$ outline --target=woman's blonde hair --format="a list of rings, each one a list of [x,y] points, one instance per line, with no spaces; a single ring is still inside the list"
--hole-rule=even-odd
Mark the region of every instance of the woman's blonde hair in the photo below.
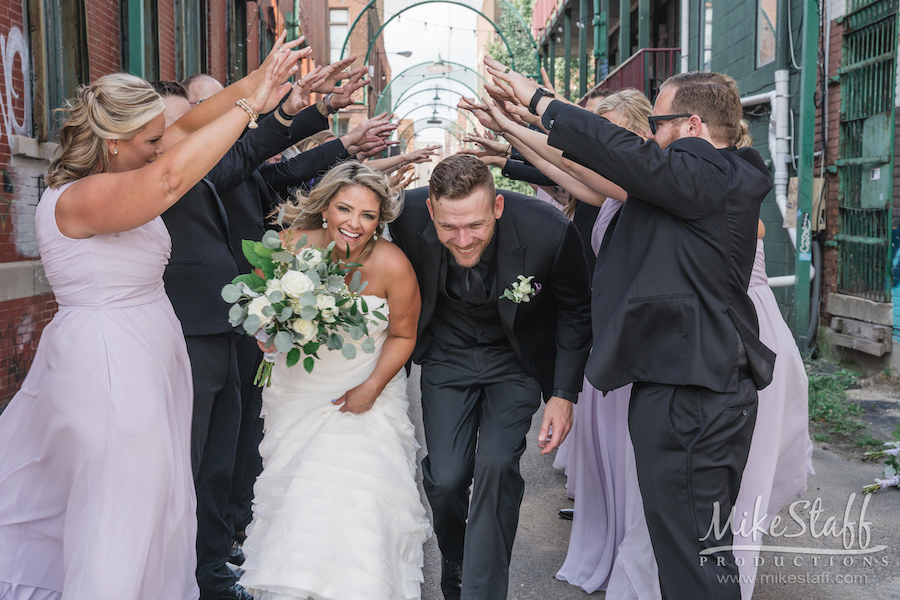
[[[330,169],[322,179],[307,194],[299,190],[292,199],[275,209],[270,215],[275,217],[273,222],[287,228],[294,226],[301,230],[314,230],[322,227],[323,223],[322,213],[326,210],[337,193],[347,186],[360,186],[370,189],[380,200],[379,222],[376,228],[376,234],[381,236],[385,225],[398,217],[402,209],[402,199],[400,194],[391,189],[388,178],[382,173],[355,160],[347,160]],[[374,236],[367,244],[359,259],[366,257],[375,246]],[[283,220],[279,224],[276,217],[284,207]]]
[[[301,153],[305,152],[321,145],[331,140],[336,139],[336,136],[331,131],[325,130],[312,135],[300,141],[294,147]]]
[[[138,77],[125,73],[115,73],[98,78],[93,84],[78,87],[76,98],[67,101],[66,107],[58,110],[65,115],[65,120],[59,132],[59,148],[49,167],[47,181],[49,187],[54,188],[97,172],[106,172],[110,166],[106,141],[112,139],[129,140],[152,120],[165,112],[165,103],[149,83]]]
[[[741,119],[740,124],[740,135],[735,145],[737,148],[752,147],[753,143],[753,139],[750,133],[750,125],[749,121],[745,119]]]
[[[649,131],[649,122],[648,118],[652,112],[652,107],[649,101],[643,93],[633,88],[626,88],[612,94],[601,100],[595,109],[595,114],[600,115],[612,111],[618,111],[628,122],[618,124],[634,133],[642,135]]]

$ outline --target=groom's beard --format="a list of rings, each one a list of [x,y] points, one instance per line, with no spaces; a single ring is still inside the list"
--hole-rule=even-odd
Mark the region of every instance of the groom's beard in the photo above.
[[[496,230],[496,221],[495,221],[486,239],[477,242],[463,249],[475,251],[464,255],[458,254],[458,247],[451,244],[443,244],[450,252],[456,262],[460,267],[467,268],[471,268],[477,265],[480,261],[484,253],[491,241]]]

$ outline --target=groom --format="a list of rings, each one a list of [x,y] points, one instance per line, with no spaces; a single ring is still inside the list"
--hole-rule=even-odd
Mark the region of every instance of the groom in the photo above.
[[[525,484],[518,469],[530,424],[543,396],[547,401],[538,442],[544,455],[560,444],[572,425],[572,407],[582,386],[584,365],[590,350],[590,289],[582,246],[577,229],[556,209],[532,198],[509,192],[497,195],[489,168],[473,156],[454,155],[434,167],[428,187],[406,192],[404,211],[390,227],[394,242],[404,249],[416,272],[423,299],[414,359],[422,368],[421,382],[423,414],[428,455],[422,462],[425,489],[434,513],[434,527],[443,558],[441,587],[446,599],[486,600],[506,598],[509,564]],[[522,276],[531,282],[513,289]],[[474,479],[471,502],[467,493]]]

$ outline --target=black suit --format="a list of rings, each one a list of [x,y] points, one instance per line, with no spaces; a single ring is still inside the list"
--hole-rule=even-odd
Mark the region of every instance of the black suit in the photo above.
[[[524,486],[518,468],[531,418],[540,404],[540,395],[577,397],[589,348],[589,284],[578,231],[555,208],[529,197],[504,191],[505,209],[496,225],[494,255],[482,284],[488,300],[479,306],[460,300],[458,274],[467,271],[450,264],[451,258],[440,243],[425,204],[427,187],[406,192],[403,214],[391,226],[392,238],[406,253],[416,272],[423,300],[413,360],[421,364],[423,417],[429,454],[423,462],[424,485],[434,512],[434,525],[443,556],[453,561],[463,561],[462,599],[506,598],[509,562]],[[498,296],[521,275],[533,277],[542,287],[530,302],[516,303]],[[471,504],[466,492],[475,478]]]
[[[746,292],[753,264],[759,208],[773,181],[759,155],[754,149],[716,148],[701,138],[678,138],[664,150],[590,113],[554,101],[543,116],[552,129],[547,143],[564,151],[564,155],[612,180],[630,193],[627,200],[609,228],[598,255],[593,284],[593,334],[604,351],[590,354],[585,373],[597,390],[608,391],[634,382],[629,419],[647,520],[659,566],[663,594],[668,598],[739,597],[739,584],[718,583],[717,575],[738,573],[731,556],[720,570],[711,559],[703,569],[697,554],[706,547],[731,544],[729,539],[699,541],[709,528],[714,502],[720,503],[723,522],[736,497],[755,421],[757,388],[764,388],[771,380],[775,355],[759,341],[756,312]]]
[[[233,524],[228,512],[236,464],[242,464],[237,447],[242,424],[241,386],[248,383],[246,374],[239,372],[239,348],[255,340],[234,332],[228,321],[229,305],[221,299],[221,288],[244,271],[240,266],[246,262],[239,246],[233,243],[235,232],[246,229],[244,219],[255,219],[259,234],[250,239],[260,239],[262,222],[261,207],[243,215],[234,205],[244,205],[254,200],[233,192],[256,175],[259,164],[295,141],[323,128],[325,120],[313,106],[296,117],[289,129],[271,116],[261,119],[258,129],[248,131],[229,151],[205,178],[162,215],[172,239],[172,255],[164,275],[166,290],[183,327],[192,368],[194,395],[191,454],[198,502],[198,582],[204,597],[216,594],[234,583],[235,577],[225,564],[230,553]]]

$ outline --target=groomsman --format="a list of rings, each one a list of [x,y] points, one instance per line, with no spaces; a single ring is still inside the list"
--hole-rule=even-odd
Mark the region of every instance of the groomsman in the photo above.
[[[412,358],[422,366],[422,405],[428,455],[423,461],[424,486],[434,513],[434,526],[443,558],[441,586],[446,599],[486,600],[506,598],[509,564],[525,484],[518,468],[532,417],[539,407],[542,394],[546,402],[538,444],[545,455],[562,442],[571,427],[572,406],[582,385],[584,365],[590,349],[589,308],[589,282],[579,232],[557,209],[533,198],[510,192],[496,193],[490,170],[474,156],[455,155],[435,166],[428,187],[406,192],[404,211],[391,226],[392,239],[405,251],[416,271],[422,296],[417,345]],[[474,479],[471,502],[467,492]]]
[[[567,157],[603,175],[629,192],[627,200],[610,225],[597,258],[593,289],[593,330],[595,339],[603,339],[604,353],[591,353],[585,375],[597,389],[607,391],[634,382],[628,417],[646,518],[658,564],[662,596],[670,600],[707,598],[740,599],[738,569],[730,549],[732,535],[707,535],[718,514],[717,529],[721,532],[737,495],[756,419],[758,391],[770,383],[776,356],[759,341],[757,316],[747,291],[754,258],[760,205],[772,186],[772,177],[755,149],[734,147],[742,135],[740,98],[734,80],[722,74],[693,72],[673,76],[662,85],[650,121],[649,142],[597,116],[552,98],[552,94],[487,58],[490,74],[509,83],[519,101],[541,117],[551,146],[561,149]]]

